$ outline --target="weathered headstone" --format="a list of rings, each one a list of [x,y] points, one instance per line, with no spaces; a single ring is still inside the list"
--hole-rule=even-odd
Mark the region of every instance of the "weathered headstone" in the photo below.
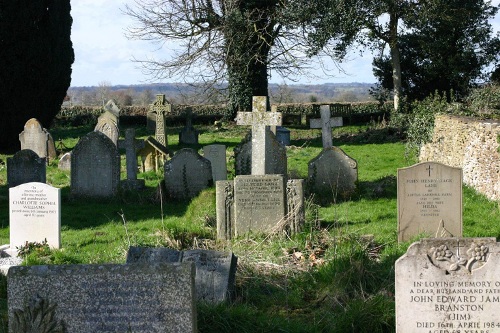
[[[275,112],[266,112],[267,104],[267,96],[254,96],[252,103],[252,112],[238,112],[237,114],[236,121],[238,125],[252,125],[252,148],[251,152],[252,156],[252,175],[261,175],[270,174],[269,170],[266,170],[266,165],[267,152],[270,148],[269,136],[267,134],[271,125],[282,125],[282,117],[281,113]]]
[[[199,132],[194,128],[192,124],[192,120],[193,116],[192,111],[189,107],[186,111],[186,124],[179,134],[179,143],[188,144],[198,144],[198,142]]]
[[[103,118],[99,118],[98,122],[94,129],[94,131],[103,133],[104,134],[115,144],[116,147],[118,141],[119,135],[119,128],[117,123],[113,121],[110,117],[101,117]]]
[[[96,265],[77,265],[19,266],[10,268],[8,275],[8,299],[9,333],[18,333],[15,329],[24,320],[49,327],[64,326],[67,332],[76,333],[99,332],[132,332],[136,333],[197,332],[194,279],[195,273],[194,263],[185,263],[160,264],[156,263],[121,265],[110,264]],[[40,328],[35,326],[34,332],[42,332]],[[30,316],[36,312],[39,316]]]
[[[150,111],[155,113],[156,115],[155,139],[161,144],[165,147],[168,147],[168,138],[166,133],[165,120],[165,115],[171,112],[171,106],[165,98],[165,94],[158,94],[154,103],[150,105]]]
[[[90,132],[79,140],[72,152],[71,163],[71,194],[77,196],[100,197],[109,197],[115,195],[119,187],[120,175],[120,156],[116,146],[105,134],[98,132]]]
[[[331,197],[332,199],[338,196],[343,197],[348,197],[355,192],[358,176],[357,162],[346,154],[343,150],[337,147],[330,147],[322,150],[322,152],[308,163],[308,184],[312,192]]]
[[[406,241],[424,232],[436,237],[462,237],[462,169],[450,167],[440,163],[430,162],[423,162],[407,168],[398,169],[398,242]]]
[[[61,248],[60,226],[61,212],[60,201],[61,197],[59,189],[43,183],[33,182],[9,188],[9,209],[10,249],[14,250],[26,244],[26,242],[36,242],[41,243],[46,240],[48,245],[53,248]]]
[[[135,139],[135,128],[127,128],[125,132],[125,140],[120,140],[118,143],[118,148],[126,150],[126,161],[127,179],[122,182],[122,186],[128,189],[140,189],[144,188],[145,184],[144,179],[138,179],[137,176],[138,171],[137,158],[137,150],[145,147],[144,141]]]
[[[286,186],[283,175],[266,175],[254,176],[242,175],[235,177],[234,184],[235,208],[235,236],[243,235],[250,232],[259,233],[263,233],[270,232],[279,223],[283,221],[286,212],[285,195]]]
[[[287,160],[286,147],[278,142],[275,136],[271,131],[267,131],[266,134],[268,144],[266,152],[266,158],[264,162],[266,167],[267,174],[287,174]],[[252,157],[252,134],[250,133],[234,148],[235,164],[235,175],[251,175]]]
[[[12,158],[7,158],[7,182],[10,187],[14,187],[24,183],[35,182],[46,183],[46,165],[45,158],[41,158],[33,151],[29,149],[24,149],[14,154]]]
[[[45,158],[47,163],[52,159],[56,157],[55,147],[54,142],[49,132],[44,128],[42,126],[37,119],[32,118],[25,123],[24,130],[19,135],[21,146],[21,150],[28,149],[33,150],[40,158]]]
[[[58,164],[58,168],[61,170],[65,170],[67,171],[71,170],[71,152],[67,152],[61,157]]]
[[[284,127],[280,126],[279,125],[276,129],[276,140],[280,143],[285,146],[289,146],[291,144],[290,135],[290,130]]]
[[[500,247],[494,238],[444,238],[422,239],[409,247],[406,253],[396,261],[395,268],[396,328],[397,333],[418,333],[422,332],[457,333],[500,332],[500,322],[498,313],[500,302]]]
[[[333,147],[332,138],[332,127],[343,127],[343,117],[331,117],[330,109],[330,105],[320,105],[320,111],[321,119],[310,119],[310,128],[322,128],[322,143],[324,149]]]
[[[200,301],[211,303],[219,303],[231,299],[234,292],[235,284],[235,277],[237,262],[237,258],[232,252],[222,252],[207,250],[195,250],[177,251],[173,249],[163,248],[130,247],[127,256],[127,263],[160,263],[183,262],[195,262],[196,274],[195,283],[197,298]]]
[[[195,149],[187,148],[183,148],[174,155],[171,160],[167,161],[164,166],[164,174],[167,196],[178,199],[194,198],[200,191],[213,185],[212,171],[210,161],[198,154]]]
[[[108,101],[104,107],[105,112],[100,116],[103,117],[110,117],[118,126],[119,122],[119,119],[121,111],[114,101],[112,99]]]
[[[283,175],[269,175],[253,176],[248,175],[244,176],[236,176],[235,181],[217,181],[216,187],[217,239],[228,239],[250,233],[272,233],[285,232],[292,234],[302,230],[305,218],[303,180],[289,180],[285,183]]]
[[[226,150],[226,146],[221,144],[214,144],[208,145],[203,147],[203,156],[211,162],[213,181],[215,182],[221,180],[227,180],[227,173]]]
[[[141,157],[142,169],[143,172],[152,171],[157,171],[163,166],[169,155],[168,149],[160,143],[154,138],[150,136],[145,141],[145,147],[139,150],[138,153]]]

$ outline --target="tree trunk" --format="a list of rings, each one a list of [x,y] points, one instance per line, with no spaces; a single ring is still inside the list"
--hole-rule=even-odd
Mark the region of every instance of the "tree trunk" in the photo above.
[[[397,113],[400,107],[400,102],[402,87],[401,62],[400,64],[400,52],[398,42],[398,33],[397,29],[398,23],[398,15],[393,11],[390,15],[389,42],[393,72],[392,73],[394,89],[394,109]]]

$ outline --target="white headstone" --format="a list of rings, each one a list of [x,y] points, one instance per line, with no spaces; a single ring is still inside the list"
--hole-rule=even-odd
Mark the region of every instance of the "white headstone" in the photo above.
[[[53,248],[61,248],[60,225],[60,219],[61,215],[60,204],[60,189],[51,186],[44,183],[32,182],[20,185],[9,189],[10,248],[13,250],[17,247],[23,246],[28,242],[36,242],[40,243],[46,240],[49,246]]]
[[[398,241],[407,241],[421,233],[426,233],[430,236],[437,237],[462,237],[462,170],[439,163],[433,162],[423,162],[407,168],[398,169],[397,201],[398,205]]]

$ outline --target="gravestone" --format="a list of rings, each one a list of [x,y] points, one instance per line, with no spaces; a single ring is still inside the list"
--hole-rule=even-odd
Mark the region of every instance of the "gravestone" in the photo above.
[[[269,169],[267,169],[268,164],[266,161],[271,144],[267,132],[269,132],[269,126],[282,125],[282,117],[281,113],[275,112],[266,112],[267,104],[267,96],[254,96],[252,102],[252,112],[238,112],[237,114],[236,121],[237,125],[252,125],[252,134],[251,143],[252,147],[251,152],[251,175],[263,175],[271,173]]]
[[[110,197],[116,194],[119,186],[120,176],[120,156],[116,146],[105,134],[98,132],[91,132],[81,138],[72,151],[71,164],[71,194],[75,196],[94,197]]]
[[[290,130],[284,127],[278,126],[276,129],[276,140],[281,144],[285,146],[289,146],[291,142],[290,141]]]
[[[70,171],[71,169],[71,152],[67,152],[61,157],[58,164],[58,168],[61,170]]]
[[[198,142],[199,132],[193,127],[192,122],[192,118],[193,116],[192,111],[189,107],[186,112],[186,124],[179,134],[179,143],[186,144],[198,144]]]
[[[116,146],[118,141],[119,135],[119,129],[118,125],[112,118],[108,117],[101,117],[103,118],[99,118],[98,122],[94,129],[94,131],[102,133],[108,137],[115,145]]]
[[[184,262],[194,262],[196,270],[195,285],[197,300],[213,304],[223,302],[231,299],[234,293],[237,262],[237,258],[232,252],[222,252],[207,250],[193,250],[179,251],[167,248],[158,248],[130,247],[127,256],[127,263],[161,263]]]
[[[106,264],[94,265],[70,265],[22,266],[11,267],[8,273],[8,299],[9,333],[15,333],[16,324],[23,319],[37,320],[42,318],[48,321],[52,321],[51,326],[65,326],[66,332],[77,333],[100,332],[132,332],[136,333],[197,332],[194,279],[195,271],[193,263],[185,263],[159,264],[152,263],[127,265]],[[35,318],[30,318],[31,313],[40,314]],[[41,332],[36,329],[32,332]]]
[[[154,138],[150,136],[145,141],[145,147],[139,150],[138,153],[141,157],[142,169],[143,172],[152,171],[157,171],[163,166],[169,155],[168,149],[160,143]]]
[[[41,158],[33,151],[29,149],[23,149],[14,154],[12,158],[7,158],[7,182],[10,187],[14,187],[24,183],[35,182],[46,183],[46,165],[45,158]]]
[[[105,112],[98,118],[104,117],[107,117],[114,121],[118,126],[119,124],[119,119],[121,111],[113,100],[112,99],[108,101],[104,107]]]
[[[268,174],[287,174],[287,162],[286,147],[279,143],[274,135],[271,131],[267,131],[266,133],[268,145],[266,152],[265,166]],[[252,134],[250,133],[234,148],[235,164],[235,175],[251,175],[252,159]]]
[[[303,180],[289,180],[285,183],[284,175],[262,175],[258,176],[244,175],[236,176],[234,181],[217,181],[216,187],[217,239],[230,239],[250,233],[262,233],[266,234],[284,232],[291,234],[301,231],[305,220]]]
[[[213,144],[209,145],[203,147],[203,156],[211,162],[212,172],[213,181],[215,182],[221,180],[227,180],[227,173],[226,150],[226,146],[221,144]]]
[[[343,127],[343,117],[331,117],[330,109],[330,105],[320,105],[320,111],[321,119],[310,119],[310,128],[322,128],[322,144],[324,149],[330,148],[333,146],[332,139],[332,127]]]
[[[187,148],[183,148],[175,153],[171,160],[167,161],[164,166],[164,176],[167,196],[176,199],[187,199],[195,197],[200,191],[213,185],[211,165],[210,161],[198,154],[195,149]]]
[[[56,158],[56,154],[54,142],[49,132],[44,128],[42,126],[37,119],[33,118],[29,119],[24,126],[24,130],[19,134],[19,138],[21,145],[21,150],[28,149],[32,150],[40,157],[46,159],[46,163],[48,163],[50,159]]]
[[[145,187],[145,183],[144,179],[137,179],[138,168],[137,161],[137,154],[136,150],[140,149],[145,147],[144,141],[135,139],[135,128],[127,128],[125,132],[125,140],[120,140],[118,143],[118,148],[126,150],[126,161],[127,179],[121,182],[122,187],[127,189],[136,190],[141,189]]]
[[[406,241],[424,232],[436,237],[462,237],[462,169],[450,167],[440,163],[432,162],[423,162],[407,168],[398,169],[398,242]]]
[[[396,333],[418,333],[423,332],[458,333],[500,332],[500,322],[498,313],[500,301],[500,247],[494,238],[444,238],[422,239],[409,247],[406,253],[396,261],[395,266]]]
[[[327,196],[332,198],[340,197],[347,198],[355,192],[358,176],[357,161],[350,157],[341,149],[337,147],[331,147],[329,148],[324,148],[320,154],[308,163],[308,184],[311,191],[322,196]]]
[[[165,98],[165,94],[158,94],[154,103],[150,105],[150,112],[156,113],[156,118],[155,139],[165,147],[168,147],[168,138],[166,133],[165,120],[165,115],[171,113],[171,106]]]
[[[45,239],[51,248],[61,248],[61,242],[60,231],[61,209],[60,204],[61,198],[60,189],[51,186],[43,183],[35,182],[30,182],[9,189],[9,209],[10,249],[13,250],[26,244],[26,242],[35,242],[42,243]]]

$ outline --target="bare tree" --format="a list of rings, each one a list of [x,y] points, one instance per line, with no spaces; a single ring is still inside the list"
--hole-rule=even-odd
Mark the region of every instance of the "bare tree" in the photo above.
[[[287,22],[288,1],[282,0],[149,0],[136,0],[133,6],[126,5],[124,12],[135,20],[136,25],[128,28],[127,34],[129,38],[147,40],[158,43],[159,47],[176,45],[175,49],[170,50],[173,54],[164,59],[139,59],[147,73],[154,80],[181,76],[187,82],[205,83],[208,90],[212,89],[214,83],[221,84],[227,82],[229,111],[231,115],[238,110],[248,110],[251,106],[251,95],[268,95],[268,79],[272,69],[283,77],[287,77],[305,74],[310,63],[305,52],[304,36]]]

